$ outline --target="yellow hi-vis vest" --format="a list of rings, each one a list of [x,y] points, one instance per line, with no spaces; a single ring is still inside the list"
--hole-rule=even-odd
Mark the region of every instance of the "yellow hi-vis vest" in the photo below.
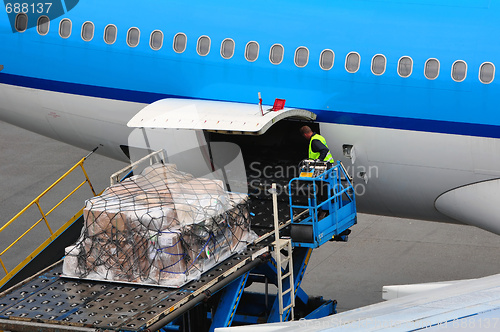
[[[318,159],[320,156],[320,152],[316,152],[312,151],[312,141],[315,139],[319,140],[322,143],[329,149],[329,148],[324,137],[318,134],[316,134],[311,137],[309,145],[309,159]],[[328,161],[326,162],[334,163],[334,159],[330,151],[329,150],[323,161]]]

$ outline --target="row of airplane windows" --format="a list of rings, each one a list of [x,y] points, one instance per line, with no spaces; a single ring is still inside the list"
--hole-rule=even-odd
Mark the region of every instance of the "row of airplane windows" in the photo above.
[[[495,75],[495,65],[490,62],[485,62],[480,65],[479,74],[479,81],[486,84],[493,82]],[[451,75],[452,79],[457,82],[463,82],[467,75],[467,63],[462,60],[457,60],[452,64]],[[424,74],[427,79],[434,80],[440,75],[440,61],[435,58],[430,58],[424,64]],[[371,60],[371,70],[374,75],[382,75],[386,72],[387,58],[382,54],[376,54]],[[400,76],[405,78],[410,76],[413,71],[413,59],[408,56],[403,56],[398,61],[397,71]],[[329,70],[333,68],[336,53],[329,49],[325,49],[320,53],[319,65],[324,70]],[[295,49],[294,61],[295,65],[300,68],[307,66],[309,59],[309,51],[307,47],[302,46]],[[346,72],[355,73],[360,69],[360,55],[356,52],[351,52],[346,56],[345,65]],[[272,64],[278,65],[283,62],[284,52],[284,47],[280,44],[275,44],[270,47],[269,59]],[[233,58],[235,47],[235,41],[227,37],[221,42],[220,54],[225,59]],[[259,44],[255,41],[251,41],[246,44],[244,55],[247,61],[252,62],[257,61],[259,54]],[[201,57],[209,54],[211,46],[211,39],[207,36],[200,36],[197,41],[196,51]],[[151,33],[149,44],[152,50],[160,50],[163,46],[164,35],[162,31],[156,30]],[[178,53],[182,53],[186,50],[187,36],[183,33],[177,33],[173,40],[173,50]],[[127,32],[126,43],[131,47],[137,47],[140,41],[140,30],[136,27],[132,27]],[[115,43],[117,39],[117,29],[115,25],[110,24],[105,27],[103,37],[105,42],[110,45]],[[90,41],[94,38],[95,28],[92,22],[88,21],[82,24],[81,36],[84,41]],[[59,35],[63,38],[69,38],[72,31],[72,22],[66,18],[59,23]],[[37,22],[37,30],[40,35],[48,34],[51,20],[46,16],[40,16]],[[15,27],[18,32],[24,32],[28,26],[28,18],[26,14],[21,13],[16,16]]]

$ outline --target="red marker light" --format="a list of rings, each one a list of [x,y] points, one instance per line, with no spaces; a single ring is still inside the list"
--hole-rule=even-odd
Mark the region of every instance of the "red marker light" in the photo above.
[[[276,98],[273,107],[273,111],[278,111],[284,109],[285,104],[286,100],[284,99],[280,99]]]

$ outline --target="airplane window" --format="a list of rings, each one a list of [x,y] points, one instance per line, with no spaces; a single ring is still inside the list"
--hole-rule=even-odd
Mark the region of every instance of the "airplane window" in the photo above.
[[[376,75],[383,75],[386,69],[386,58],[385,56],[381,54],[376,54],[372,59],[372,63],[371,67],[372,73]]]
[[[358,71],[359,70],[360,62],[360,56],[359,54],[355,52],[352,52],[348,54],[346,58],[346,62],[345,66],[347,71],[350,73],[354,73]]]
[[[133,27],[129,29],[127,35],[127,44],[131,47],[135,47],[139,44],[140,38],[140,31],[138,28],[134,27]]]
[[[275,44],[271,47],[270,52],[270,62],[273,64],[277,65],[281,63],[283,59],[284,53],[284,49],[282,45],[280,44]]]
[[[467,66],[465,62],[461,60],[460,60],[453,62],[452,71],[452,77],[454,81],[460,82],[464,80],[465,80],[467,72]]]
[[[108,25],[107,25],[104,32],[104,41],[108,44],[112,44],[116,42],[117,34],[117,29],[115,25],[110,25],[112,24]]]
[[[296,49],[295,54],[295,62],[296,66],[301,67],[305,67],[307,64],[308,63],[309,51],[306,47],[300,47]]]
[[[62,19],[59,26],[59,35],[63,38],[67,38],[71,35],[72,27],[72,22],[68,19]]]
[[[40,35],[44,35],[48,34],[49,30],[50,22],[49,18],[46,16],[40,16],[37,22],[37,31]]]
[[[402,77],[409,77],[412,73],[413,62],[411,58],[406,56],[399,58],[398,67],[398,74]]]
[[[28,16],[24,13],[18,13],[15,20],[15,28],[18,32],[22,32],[26,31],[28,24]]]
[[[177,33],[174,38],[173,47],[174,51],[178,53],[182,53],[185,51],[187,42],[187,37],[186,35],[182,33]]]
[[[160,50],[163,45],[163,34],[161,31],[157,30],[156,30],[152,32],[150,38],[150,45],[151,49],[156,50]]]
[[[326,50],[323,50],[320,56],[320,67],[324,70],[329,70],[333,67],[335,55],[333,51],[328,49],[324,49]]]
[[[480,67],[480,69],[479,78],[482,83],[487,84],[491,83],[494,79],[495,71],[495,67],[492,63],[488,62],[484,62]]]
[[[197,53],[201,56],[205,56],[209,54],[210,50],[210,46],[211,42],[209,37],[205,36],[201,36],[198,40],[197,45]]]
[[[439,74],[440,67],[440,63],[437,59],[431,58],[426,61],[425,65],[424,74],[427,79],[433,80],[437,78]]]
[[[257,60],[259,53],[259,44],[257,43],[258,42],[252,41],[246,44],[245,57],[248,61],[252,62]]]
[[[94,24],[91,22],[85,22],[82,26],[82,30],[81,35],[82,33],[82,39],[85,41],[89,41],[93,39],[94,33]]]
[[[226,38],[228,39],[224,39],[221,45],[221,56],[225,59],[230,59],[234,55],[235,43],[232,39]]]

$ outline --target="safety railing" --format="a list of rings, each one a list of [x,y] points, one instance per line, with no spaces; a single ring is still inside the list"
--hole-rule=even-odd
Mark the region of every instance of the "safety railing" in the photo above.
[[[78,214],[54,232],[49,224],[48,217],[56,209],[87,183],[94,196],[97,195],[91,183],[87,173],[83,165],[84,161],[97,149],[95,149],[83,158],[49,187],[23,209],[4,225],[0,229],[0,234],[4,231],[24,214],[32,207],[35,205],[41,216],[40,219],[36,222],[27,230],[0,253],[0,264],[6,274],[4,278],[0,280],[0,288],[25,266],[40,252],[75,221],[79,215]],[[14,268],[9,270],[2,259],[3,256],[42,222],[45,224],[51,236],[46,240],[31,254],[23,261]],[[79,168],[82,170],[85,180],[48,211],[44,212],[40,203],[40,200],[45,196],[58,184],[72,173]]]
[[[313,177],[300,177],[290,180],[289,186],[290,204],[291,208],[309,209],[315,212],[311,213],[313,221],[318,221],[318,211],[324,207],[328,207],[332,213],[332,208],[340,208],[347,204],[355,201],[353,186],[348,174],[341,163],[338,162]],[[305,196],[309,196],[308,205],[294,204],[292,200],[294,190],[298,192],[302,191]],[[323,200],[319,199],[319,196],[326,196]],[[342,183],[342,177],[346,182],[345,186]],[[348,201],[341,200],[344,195]],[[302,184],[296,185],[297,181]]]
[[[292,238],[298,235],[294,241],[294,246],[317,247],[348,229],[356,222],[356,211],[355,194],[351,179],[340,161],[335,164],[331,164],[321,168],[313,164],[312,170],[307,172],[301,172],[301,176],[290,180],[288,188],[292,229],[291,227]],[[309,211],[309,216],[302,220],[294,217],[294,211],[306,209]],[[306,198],[308,202],[294,202],[294,196]]]

